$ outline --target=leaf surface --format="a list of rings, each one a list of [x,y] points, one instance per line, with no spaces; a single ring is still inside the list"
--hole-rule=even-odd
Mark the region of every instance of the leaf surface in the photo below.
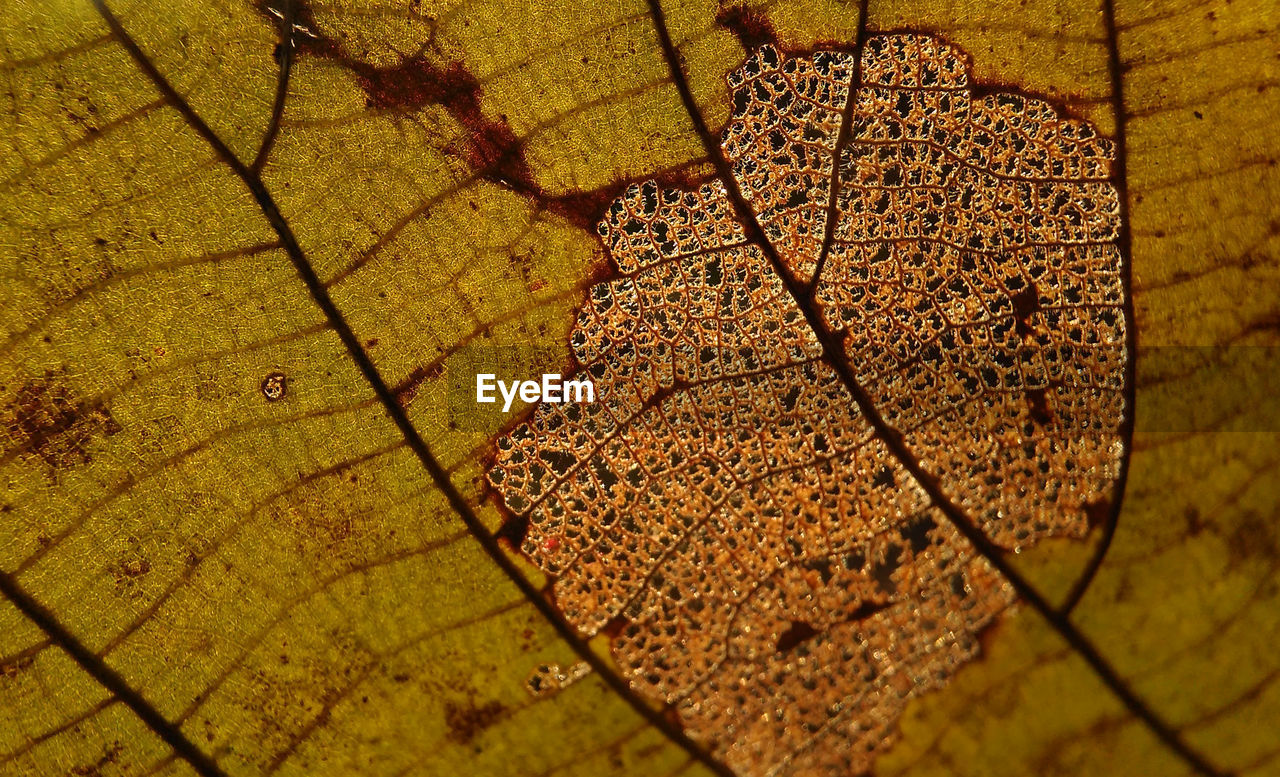
[[[89,652],[78,660],[10,596],[0,610],[0,773],[192,774],[196,765],[103,684],[107,668],[225,774],[301,773],[638,774],[707,770],[597,673],[551,696],[532,698],[522,687],[532,666],[582,658],[468,531],[306,286],[260,199],[143,72],[91,5],[9,3],[0,15],[7,82],[3,259],[3,514],[0,571]],[[500,527],[480,482],[501,418],[456,425],[447,374],[472,343],[545,345],[544,366],[561,366],[575,312],[604,257],[593,218],[630,179],[700,177],[708,173],[644,4],[500,4],[424,8],[317,4],[293,16],[296,43],[282,121],[259,175],[301,251],[412,425],[480,522]],[[1054,97],[1113,137],[1122,128],[1138,345],[1274,345],[1276,269],[1273,2],[1226,4],[869,4],[870,28],[939,32],[973,55],[975,77]],[[1260,413],[1257,371],[1236,371],[1258,388],[1224,404],[1213,385],[1236,349],[1139,350],[1136,435],[1126,498],[1110,553],[1074,617],[1137,692],[1217,764],[1244,774],[1276,774],[1275,745],[1259,727],[1276,716],[1275,429],[1221,431]],[[898,744],[875,765],[890,774],[1179,773],[1186,769],[1116,702],[1033,613],[1003,624],[946,689],[909,705]],[[245,167],[253,164],[271,125],[279,83],[280,4],[135,2],[110,6],[143,55]],[[693,3],[667,9],[669,27],[708,125],[721,127],[732,107],[722,78],[747,56],[724,8]],[[843,4],[786,3],[744,10],[787,51],[854,40],[860,14]],[[1088,559],[1089,545],[1045,542],[1016,562],[1043,590],[1065,592]],[[269,402],[262,381],[283,371],[286,394]],[[1185,409],[1194,423],[1166,432]],[[1110,98],[1123,85],[1121,121]]]

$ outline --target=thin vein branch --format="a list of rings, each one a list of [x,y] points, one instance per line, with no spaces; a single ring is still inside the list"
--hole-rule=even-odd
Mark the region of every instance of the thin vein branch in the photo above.
[[[279,64],[279,72],[271,117],[258,151],[250,167],[253,175],[259,175],[268,158],[280,130],[282,118],[289,88],[292,66],[296,51],[295,32],[294,28],[296,16],[295,0],[283,0],[280,22],[281,40],[278,56]]]
[[[1111,178],[1118,191],[1119,215],[1119,229],[1117,243],[1120,255],[1120,272],[1125,293],[1123,309],[1127,352],[1123,418],[1119,433],[1125,452],[1121,460],[1111,501],[1111,508],[1103,523],[1100,537],[1083,572],[1077,579],[1059,609],[1063,617],[1069,617],[1093,582],[1109,550],[1118,526],[1132,455],[1135,420],[1136,381],[1136,364],[1138,357],[1137,330],[1132,299],[1132,234],[1129,227],[1130,209],[1127,175],[1127,142],[1126,131],[1127,115],[1124,105],[1123,63],[1120,58],[1113,0],[1104,0],[1104,22],[1107,31],[1108,69],[1110,74],[1112,107],[1116,124],[1114,141],[1117,152]]]
[[[38,627],[82,669],[124,704],[149,728],[202,777],[228,777],[206,752],[201,750],[172,722],[167,719],[142,694],[69,631],[63,623],[33,597],[8,572],[0,572],[0,593]]]
[[[853,68],[849,83],[848,93],[842,111],[839,129],[832,153],[832,167],[829,183],[829,198],[823,237],[815,267],[808,284],[808,297],[812,299],[834,241],[837,221],[841,178],[840,173],[840,160],[842,152],[852,140],[852,128],[858,93],[862,84],[862,60],[861,53],[864,49],[868,31],[869,0],[860,0],[859,13],[855,42]]]

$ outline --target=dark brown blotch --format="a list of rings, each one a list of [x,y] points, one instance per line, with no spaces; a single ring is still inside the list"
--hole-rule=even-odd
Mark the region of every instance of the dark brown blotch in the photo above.
[[[509,711],[501,702],[493,701],[478,705],[448,701],[445,705],[445,722],[448,730],[447,737],[453,741],[462,744],[468,743],[481,733],[504,717]]]
[[[778,35],[764,13],[741,6],[730,7],[722,7],[715,17],[715,23],[735,36],[746,51],[753,51],[764,45],[778,46]]]
[[[1041,426],[1046,426],[1052,421],[1053,415],[1048,403],[1046,390],[1042,388],[1027,389],[1026,399],[1030,416],[1035,423]]]
[[[1280,554],[1280,542],[1277,541],[1278,535],[1271,522],[1264,519],[1255,511],[1247,511],[1241,517],[1239,522],[1226,537],[1226,544],[1229,560],[1233,566],[1256,558],[1273,559]]]
[[[115,763],[123,749],[122,745],[117,741],[112,743],[104,753],[93,764],[85,764],[71,767],[70,774],[79,777],[102,777],[109,766]],[[109,771],[116,772],[115,768]]]
[[[438,360],[427,365],[420,365],[414,368],[405,379],[391,389],[397,400],[406,405],[412,402],[416,397],[423,384],[440,378],[444,372],[443,362]]]
[[[1105,525],[1110,522],[1114,511],[1112,503],[1108,498],[1098,498],[1083,505],[1088,528],[1091,533],[1095,528]]]
[[[800,645],[810,640],[820,632],[807,622],[797,620],[791,622],[790,627],[780,635],[775,646],[775,651],[779,653],[790,652]]]
[[[56,472],[87,464],[92,460],[90,448],[93,438],[113,435],[122,430],[105,403],[99,399],[90,400],[77,395],[64,383],[65,369],[61,371],[47,371],[42,377],[29,381],[20,387],[14,396],[6,423],[9,438],[8,451],[20,454],[35,454]]]
[[[391,66],[376,66],[348,53],[340,41],[329,38],[316,26],[308,3],[298,0],[293,3],[294,44],[297,55],[322,57],[338,62],[351,71],[365,95],[366,106],[372,110],[410,114],[429,106],[440,106],[464,128],[463,137],[451,148],[480,178],[526,197],[538,210],[558,216],[574,226],[591,232],[603,218],[608,207],[632,181],[624,180],[596,189],[551,193],[536,181],[526,158],[524,143],[515,133],[505,115],[490,116],[482,108],[483,87],[462,61],[438,63],[424,53],[412,55]],[[701,182],[707,176],[687,176],[676,170],[658,178],[671,186],[691,186]],[[280,0],[259,0],[258,10],[279,27],[283,9]]]
[[[1016,323],[1016,332],[1021,335],[1031,335],[1033,331],[1028,319],[1033,315],[1041,310],[1037,288],[1034,283],[1029,283],[1010,296],[1010,300],[1013,306]]]
[[[495,538],[500,541],[505,541],[511,549],[518,550],[522,548],[530,529],[530,522],[527,514],[517,515],[509,512],[500,528],[495,534]]]
[[[9,680],[14,678],[32,666],[35,660],[33,655],[27,654],[22,654],[5,661],[0,661],[0,680]]]

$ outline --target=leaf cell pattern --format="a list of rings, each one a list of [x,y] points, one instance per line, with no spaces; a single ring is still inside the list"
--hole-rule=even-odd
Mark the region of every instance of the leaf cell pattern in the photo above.
[[[1121,463],[1126,363],[1117,189],[1110,183],[1113,144],[1041,100],[1014,94],[975,95],[963,53],[929,36],[888,35],[869,38],[861,58],[833,50],[788,58],[765,46],[730,77],[735,109],[721,145],[764,236],[795,277],[814,278],[803,300],[791,293],[737,216],[729,191],[717,180],[690,192],[635,184],[615,202],[599,229],[618,272],[592,288],[572,335],[574,358],[595,382],[601,402],[591,405],[543,405],[499,443],[489,479],[511,511],[529,521],[522,551],[554,578],[556,604],[582,634],[610,633],[614,658],[634,689],[673,707],[689,735],[741,775],[847,775],[864,771],[891,740],[906,700],[941,684],[978,651],[977,635],[1013,603],[1012,589],[948,521],[865,416],[832,360],[843,360],[919,464],[997,546],[1014,551],[1049,536],[1083,537],[1090,513],[1109,501]],[[839,353],[824,349],[818,326],[835,336]]]

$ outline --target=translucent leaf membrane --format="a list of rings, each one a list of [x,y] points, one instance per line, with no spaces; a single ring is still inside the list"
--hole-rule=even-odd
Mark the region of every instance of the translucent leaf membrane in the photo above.
[[[619,273],[592,288],[571,338],[577,363],[597,383],[597,404],[543,406],[502,440],[489,478],[511,511],[529,520],[522,551],[555,578],[555,601],[585,635],[608,629],[615,659],[634,688],[675,708],[688,733],[742,775],[846,775],[863,771],[894,737],[894,725],[908,698],[939,686],[977,651],[977,635],[1012,603],[1012,591],[948,522],[865,417],[831,359],[842,360],[920,465],[998,546],[1015,550],[1048,536],[1083,536],[1092,510],[1109,499],[1124,451],[1120,436],[1126,361],[1117,192],[1108,179],[1114,148],[1087,126],[1028,96],[971,94],[964,55],[931,37],[891,35],[870,38],[858,69],[850,55],[828,51],[788,59],[766,46],[730,77],[735,111],[722,143],[741,191],[786,269],[803,279],[820,270],[811,298],[795,299],[741,223],[721,182],[689,192],[636,184],[614,203],[600,229]],[[824,353],[823,340],[839,342],[839,353]]]

